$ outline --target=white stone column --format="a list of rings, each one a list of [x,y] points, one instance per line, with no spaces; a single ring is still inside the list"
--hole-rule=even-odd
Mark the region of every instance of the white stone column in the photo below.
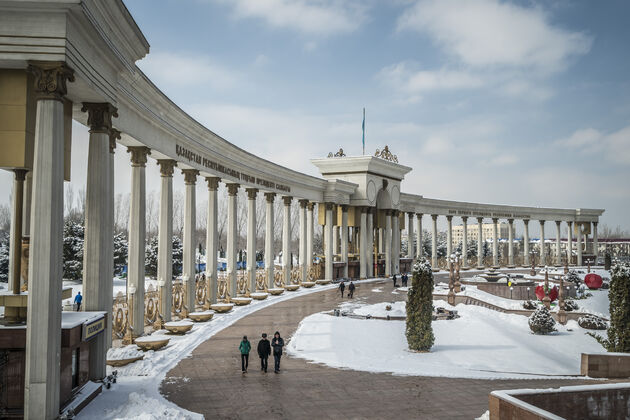
[[[274,214],[274,207],[275,193],[268,192],[265,193],[266,205],[266,219],[265,242],[265,269],[266,271],[268,288],[274,288]]]
[[[514,266],[514,226],[513,224],[514,220],[512,219],[508,219],[508,242],[509,240],[508,247],[508,267],[513,268]]]
[[[291,284],[291,272],[292,264],[290,243],[291,245],[291,204],[293,197],[289,196],[283,196],[283,218],[282,241],[282,267],[285,284]]]
[[[477,227],[478,231],[477,256],[477,268],[482,269],[485,267],[483,253],[483,220],[482,216],[477,218],[478,223]]]
[[[208,189],[207,227],[206,238],[206,289],[207,299],[209,299],[211,304],[217,303],[218,285],[218,276],[217,272],[218,266],[218,262],[217,258],[218,252],[218,201],[217,192],[220,180],[218,177],[206,177]]]
[[[131,155],[132,172],[131,177],[131,193],[129,219],[128,264],[128,285],[127,292],[128,298],[132,303],[130,314],[131,320],[130,324],[133,329],[133,336],[140,336],[144,334],[144,311],[145,289],[145,257],[146,235],[146,181],[145,168],[147,160],[147,156],[150,152],[149,148],[142,146],[128,147],[128,151]]]
[[[561,255],[562,257],[561,246],[561,221],[556,221],[556,266],[561,266],[562,264],[562,260]]]
[[[325,280],[332,280],[333,276],[333,256],[332,249],[333,227],[333,213],[334,203],[325,203],[325,218],[324,233],[325,255]],[[322,205],[321,203],[318,205]]]
[[[595,264],[597,264],[598,250],[598,232],[597,228],[598,226],[598,222],[592,222],[593,229],[592,231],[592,235],[593,253],[595,256]]]
[[[415,257],[415,244],[414,225],[415,213],[409,211],[408,215],[408,223],[407,230],[408,244],[407,257],[412,259],[412,266],[413,264],[413,260]]]
[[[367,277],[370,278],[375,277],[374,270],[374,231],[373,208],[369,208],[366,214],[367,218],[367,229],[366,233],[367,241],[366,247],[367,259]]]
[[[343,272],[343,277],[348,279],[348,214],[348,205],[342,205],[341,208],[342,208],[341,233],[341,261],[345,264]],[[365,237],[365,231],[362,230],[360,234]],[[367,246],[364,248],[367,249]]]
[[[20,294],[21,276],[21,259],[23,224],[24,187],[24,183],[27,171],[26,169],[14,169],[14,177],[12,199],[12,213],[10,229],[9,266],[9,277],[8,282],[9,290],[14,294]],[[5,317],[8,317],[9,311],[5,310]]]
[[[423,214],[422,213],[418,213],[416,214],[417,222],[417,241],[416,254],[416,258],[419,259],[423,258],[424,254],[423,243],[423,237],[422,218]]]
[[[336,259],[338,254],[339,254],[339,226],[334,226],[333,229],[333,238],[332,242],[333,246],[333,255],[334,259]]]
[[[438,215],[434,214],[432,216],[431,214],[432,220],[432,266],[433,270],[438,270],[437,244],[437,219]]]
[[[33,179],[29,271],[29,285],[26,334],[24,418],[43,418],[50,419],[59,417],[59,406],[61,335],[61,298],[62,282],[64,146],[64,105],[62,101],[66,93],[66,80],[74,81],[73,71],[63,63],[55,62],[29,62],[28,71],[34,75],[34,88],[37,98],[33,166]]]
[[[468,268],[468,258],[467,253],[468,255],[467,246],[468,239],[467,230],[467,221],[468,217],[467,216],[463,216],[461,217],[462,221],[463,234],[462,245],[462,268]]]
[[[183,252],[182,277],[184,289],[186,290],[186,306],[190,312],[194,312],[196,304],[196,278],[195,261],[196,251],[195,240],[196,218],[196,178],[199,174],[199,171],[192,169],[182,169],[185,181],[185,202],[184,219],[183,242]]]
[[[172,287],[173,269],[172,265],[173,215],[173,178],[174,168],[177,164],[176,160],[167,159],[156,161],[160,168],[161,180],[161,185],[159,215],[158,248],[158,259],[157,274],[159,290],[160,304],[159,310],[165,322],[171,321],[172,305]]]
[[[385,249],[385,277],[389,277],[393,274],[392,269],[392,214],[393,210],[386,210],[384,235]]]
[[[567,265],[571,265],[573,260],[573,222],[569,221],[568,223],[567,221]]]
[[[31,208],[32,192],[32,171],[28,171],[25,178],[23,199],[24,199],[23,203],[22,234],[23,237],[28,237],[30,234]]]
[[[546,265],[545,244],[545,240],[544,227],[545,221],[543,220],[539,220],[540,226],[540,240],[539,244],[540,258],[540,266],[544,266]]]
[[[299,264],[301,280],[303,282],[309,281],[308,280],[307,276],[308,272],[308,265],[307,242],[307,212],[308,200],[302,199],[299,202]]]
[[[250,292],[255,292],[256,290],[256,225],[256,200],[258,189],[252,188],[247,188],[246,191],[248,199],[247,239],[247,272]]]
[[[311,271],[310,270],[313,265],[313,248],[314,226],[313,215],[314,207],[314,203],[309,202],[307,206],[307,224],[306,228],[307,232],[306,245],[306,252],[305,259],[306,257],[307,270]]]
[[[113,239],[109,241],[108,254],[110,263],[108,267],[108,278],[111,278],[113,283],[114,269],[114,244],[115,226],[114,215],[115,193],[115,184],[114,177],[115,171],[114,156],[117,140],[121,139],[121,132],[111,127],[109,135],[109,147],[108,166],[109,182],[111,190],[111,194],[107,201],[108,207],[108,221],[109,237]],[[110,303],[107,307],[107,327],[105,331],[107,345],[107,349],[112,348],[112,333],[111,333],[113,322],[112,314],[113,310],[113,285],[105,292],[105,301]]]
[[[118,115],[115,107],[108,103],[83,103],[82,112],[88,112],[89,137],[87,178],[86,183],[84,252],[83,261],[83,279],[84,311],[104,311],[109,314],[112,309],[112,301],[111,297],[113,288],[112,269],[113,261],[110,257],[110,247],[113,247],[113,232],[110,215],[110,203],[113,199],[113,186],[110,182],[110,131],[113,117]],[[107,331],[90,340],[89,349],[89,380],[102,380],[106,375],[106,354],[108,347]]]
[[[523,239],[524,249],[523,254],[524,252],[524,266],[529,266],[530,264],[530,245],[529,232],[528,227],[529,219],[525,219],[523,220],[524,228],[524,234]]]
[[[238,288],[237,263],[237,195],[240,185],[235,183],[226,184],[228,191],[227,243],[227,276],[229,288],[230,298],[237,297]]]
[[[582,232],[582,227],[581,223],[576,222],[577,226],[577,264],[578,266],[582,266],[583,262],[583,253]]]
[[[452,217],[454,216],[448,215],[446,216],[447,222],[447,258],[451,258],[450,257],[453,253],[452,232]]]
[[[392,274],[400,274],[400,260],[401,236],[399,214],[399,210],[394,210],[392,217]]]
[[[367,244],[367,207],[360,207],[360,216],[359,227],[360,231],[359,256],[359,265],[360,271],[359,275],[360,279],[365,279],[367,276],[367,268],[368,254],[369,252]]]
[[[492,219],[493,223],[493,242],[492,247],[493,265],[494,269],[499,267],[498,254],[498,221],[497,217]]]

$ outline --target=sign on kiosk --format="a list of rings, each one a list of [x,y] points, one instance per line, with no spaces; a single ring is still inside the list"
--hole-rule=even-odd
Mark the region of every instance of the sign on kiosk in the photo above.
[[[83,341],[87,341],[101,333],[105,330],[105,319],[106,318],[102,317],[98,319],[90,322],[88,322],[83,324]]]

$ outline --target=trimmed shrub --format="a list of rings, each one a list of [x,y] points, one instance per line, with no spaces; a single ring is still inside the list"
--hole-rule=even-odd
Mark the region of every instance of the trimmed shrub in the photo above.
[[[565,311],[575,311],[579,309],[579,307],[576,301],[571,299],[572,300],[565,300],[564,303],[564,307]]]
[[[605,339],[599,336],[593,335],[609,352],[630,352],[630,265],[626,264],[617,264],[611,269],[612,278],[609,291],[610,325],[607,332],[607,338]]]
[[[531,300],[526,300],[528,301],[524,301],[522,305],[524,309],[530,310],[534,310],[536,309],[538,305],[535,302]]]
[[[582,281],[578,274],[575,270],[569,270],[567,274],[566,274],[564,278],[565,282],[571,283],[572,284],[576,286],[582,285]]]
[[[530,316],[528,322],[530,329],[534,334],[545,335],[550,333],[556,331],[555,326],[555,321],[551,315],[550,311],[544,306],[541,306]]]
[[[425,259],[414,264],[412,275],[412,287],[408,293],[408,299],[406,307],[407,314],[406,325],[406,334],[408,345],[411,350],[422,351],[429,351],[434,343],[434,336],[431,325],[433,314],[432,297],[434,285],[433,274],[431,266]]]
[[[578,325],[583,328],[587,329],[596,330],[604,330],[608,327],[607,322],[600,318],[596,316],[592,315],[587,315],[578,318]]]

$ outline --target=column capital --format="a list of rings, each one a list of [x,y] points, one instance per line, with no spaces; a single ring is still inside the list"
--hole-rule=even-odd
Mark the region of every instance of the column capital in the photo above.
[[[478,224],[481,225],[483,224],[483,219],[485,218],[481,217],[477,217]]]
[[[433,221],[437,221],[438,215],[436,214],[432,214],[431,216],[433,220]]]
[[[563,221],[558,220],[556,221],[555,222],[558,227],[560,227],[560,226],[562,222]]]
[[[13,169],[14,175],[14,179],[19,182],[21,182],[25,180],[28,169]]]
[[[147,162],[147,157],[151,152],[149,148],[144,146],[129,146],[126,151],[131,154],[131,160],[132,166],[140,166],[144,167]]]
[[[284,196],[282,197],[284,205],[285,206],[290,206],[292,202],[293,198],[292,196]]]
[[[591,222],[594,226],[595,228],[598,224],[598,221],[595,221]]]
[[[461,216],[462,221],[465,225],[467,222],[468,216]]]
[[[415,212],[407,212],[409,218],[411,219],[415,216]]]
[[[307,207],[307,208],[309,211],[313,211],[315,206],[315,203],[313,202],[308,202]]]
[[[359,212],[362,213],[367,213],[369,210],[369,208],[365,206],[359,206],[358,209],[359,207]]]
[[[522,220],[525,226],[528,226],[528,224],[530,220],[528,219],[524,219]]]
[[[544,226],[545,220],[539,220],[539,222],[542,226],[543,224]]]
[[[109,132],[109,147],[110,153],[112,153],[113,154],[117,144],[116,141],[117,140],[121,139],[121,132],[115,128],[111,128]]]
[[[573,225],[573,221],[568,221],[566,222],[569,227],[571,227]]]
[[[299,202],[299,204],[301,208],[305,208],[309,205],[309,201],[305,199],[300,199]]]
[[[195,185],[196,183],[196,179],[199,174],[199,171],[195,169],[182,169],[182,173],[184,176],[185,184],[188,185]]]
[[[267,192],[265,193],[264,193],[266,201],[266,202],[270,203],[274,203],[276,195],[276,193],[271,192]]]
[[[493,223],[496,224],[497,224],[499,219],[497,218],[492,218]]]
[[[416,213],[416,217],[419,219],[421,219],[423,217],[423,213]]]
[[[446,216],[447,220],[447,221],[451,222],[453,217],[452,215],[448,215]]]
[[[323,204],[325,204],[325,209],[328,210],[333,210],[335,204],[331,202],[327,202]]]
[[[393,209],[392,212],[392,216],[398,217],[400,213],[400,211],[395,209]]]
[[[249,200],[255,200],[257,196],[257,194],[259,190],[255,188],[246,188],[246,192]]]
[[[208,188],[209,191],[217,191],[220,182],[220,178],[218,177],[205,177],[205,178]]]
[[[108,134],[112,127],[112,117],[118,117],[117,108],[109,103],[105,103],[83,102],[81,110],[83,112],[87,112],[88,114],[87,124],[89,128],[89,133],[106,133]]]
[[[507,219],[508,223],[511,225],[513,224],[514,220],[513,218],[509,218],[511,219]]]
[[[341,204],[342,213],[347,213],[349,208],[349,205],[344,205],[346,204],[342,205]],[[366,210],[367,212],[367,209]]]
[[[174,172],[174,167],[178,166],[177,165],[177,161],[170,159],[160,159],[156,161],[158,162],[157,163],[160,167],[160,173],[162,177],[172,177]]]
[[[240,184],[236,183],[227,183],[226,186],[228,191],[228,195],[231,196],[235,196],[237,195]]]
[[[36,94],[36,99],[39,100],[49,99],[61,101],[63,97],[67,94],[67,81],[75,82],[74,71],[63,62],[58,61],[54,62],[36,61],[29,61],[27,71],[34,75],[34,90]]]

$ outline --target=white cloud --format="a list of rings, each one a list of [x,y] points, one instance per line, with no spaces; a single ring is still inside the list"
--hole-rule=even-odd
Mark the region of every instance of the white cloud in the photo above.
[[[593,38],[583,33],[570,31],[552,25],[546,12],[538,7],[525,7],[497,0],[462,1],[456,0],[421,0],[404,12],[398,20],[398,30],[412,30],[428,34],[436,44],[465,64],[476,68],[507,67],[526,69],[548,74],[564,69],[571,58],[585,54],[590,50]]]
[[[440,90],[451,90],[477,88],[482,86],[485,83],[480,78],[468,72],[443,69],[435,71],[419,70],[414,70],[412,64],[405,62],[401,62],[382,69],[376,77],[382,81],[392,86],[400,91],[410,95],[416,95],[425,92]]]
[[[512,154],[502,154],[495,156],[491,161],[492,164],[496,166],[507,166],[516,164],[518,161],[518,157]]]
[[[214,0],[230,5],[236,18],[256,18],[261,19],[270,26],[276,28],[290,29],[307,35],[324,36],[353,32],[367,19],[367,9],[365,5],[357,1],[325,0]]]
[[[158,86],[167,86],[174,88],[189,86],[194,86],[200,84],[216,89],[224,89],[235,85],[239,78],[237,72],[227,68],[215,62],[208,57],[200,55],[193,55],[165,52],[153,52],[137,64],[149,77]]]
[[[571,136],[554,141],[554,145],[571,151],[575,151],[587,154],[591,154],[594,158],[602,154],[609,162],[625,165],[630,165],[630,126],[627,126],[617,131],[607,134],[593,128],[580,129],[575,131]]]

